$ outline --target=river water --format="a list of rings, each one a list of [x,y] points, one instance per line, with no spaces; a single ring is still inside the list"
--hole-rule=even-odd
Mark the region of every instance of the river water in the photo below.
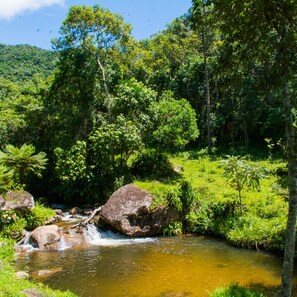
[[[35,278],[53,288],[64,290],[68,289],[83,297],[197,297],[205,297],[217,287],[226,286],[231,283],[237,283],[249,286],[265,293],[269,296],[276,296],[281,276],[281,260],[269,253],[235,248],[220,240],[202,236],[191,236],[169,237],[138,239],[133,240],[101,232],[98,238],[93,234],[88,240],[90,244],[61,251],[53,252],[34,251],[21,256],[17,261],[17,269],[26,270],[34,275],[34,271],[49,269],[57,273],[46,276],[36,276]]]

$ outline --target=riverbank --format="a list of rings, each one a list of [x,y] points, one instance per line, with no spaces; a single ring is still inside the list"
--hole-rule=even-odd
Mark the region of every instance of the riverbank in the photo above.
[[[158,204],[166,204],[170,193],[177,190],[179,181],[185,179],[190,183],[193,191],[194,198],[190,211],[186,214],[187,230],[181,230],[181,224],[177,224],[171,226],[172,233],[189,232],[199,234],[207,234],[224,238],[235,246],[270,251],[279,254],[283,254],[287,211],[287,189],[283,185],[283,181],[274,173],[280,168],[286,166],[280,158],[272,161],[263,158],[249,155],[249,163],[257,168],[264,168],[266,176],[260,183],[260,187],[252,189],[244,187],[241,193],[243,208],[241,212],[237,191],[224,175],[224,170],[221,165],[224,155],[204,155],[200,151],[182,152],[169,158],[175,167],[181,168],[177,176],[172,179],[165,178],[158,180],[145,179],[135,181],[136,185],[153,193],[157,198]]]
[[[2,238],[0,238],[0,296],[3,297],[11,296],[15,297],[34,296],[40,296],[63,297],[78,297],[75,294],[68,291],[64,292],[53,290],[46,286],[40,283],[32,282],[25,278],[19,278],[16,273],[13,262],[14,260],[14,241]]]

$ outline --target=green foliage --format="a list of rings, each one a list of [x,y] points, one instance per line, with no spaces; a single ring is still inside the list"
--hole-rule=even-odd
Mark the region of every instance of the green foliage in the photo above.
[[[1,165],[0,166],[0,195],[4,193],[9,191],[11,189],[13,182],[12,180],[13,176],[13,171],[8,169],[5,167]]]
[[[0,213],[0,228],[1,228],[5,225],[6,225],[10,224],[14,222],[19,218],[14,210],[1,210]]]
[[[47,221],[54,216],[55,216],[55,211],[40,204],[36,202],[35,205],[35,207],[25,216],[26,224],[26,229],[29,230],[33,230],[39,226],[41,226]]]
[[[183,232],[183,226],[182,222],[178,221],[175,221],[169,224],[169,225],[164,227],[163,230],[163,236],[169,235],[167,236],[177,235],[181,235]]]
[[[131,172],[134,175],[140,178],[147,178],[156,179],[169,178],[175,175],[174,173],[172,165],[169,161],[168,157],[166,154],[154,149],[145,149],[140,152],[134,156],[130,166]]]
[[[224,288],[219,288],[214,291],[210,296],[213,297],[264,297],[264,295],[260,293],[258,293],[248,288],[240,286],[241,285],[236,284],[232,284],[228,286],[230,287]]]
[[[11,239],[4,238],[0,237],[0,260],[7,262],[12,261],[13,259],[15,249],[14,248],[14,241]]]
[[[179,193],[178,189],[170,188],[165,194],[166,199],[168,204],[170,207],[174,207],[179,213],[182,213],[183,211],[183,206],[182,201],[180,195],[180,191]]]
[[[283,250],[284,246],[285,232],[286,222],[285,217],[279,217],[268,219],[262,219],[254,215],[248,214],[241,217],[235,222],[233,227],[228,233],[227,237],[233,244],[246,247],[260,249],[262,248],[277,251]]]
[[[46,155],[44,152],[40,152],[37,154],[33,154],[35,153],[35,149],[33,145],[28,145],[24,144],[19,148],[15,147],[12,145],[6,145],[4,153],[0,151],[0,165],[3,165],[9,169],[13,170],[16,182],[23,186],[26,175],[31,172],[41,178],[41,171],[44,170],[47,162]]]
[[[0,44],[0,76],[15,82],[20,82],[26,80],[31,80],[34,75],[38,74],[44,77],[48,76],[53,72],[55,64],[56,53],[28,45],[16,45],[14,46],[10,45]]]
[[[11,223],[3,224],[3,225],[0,229],[0,235],[3,237],[12,239],[16,240],[20,240],[23,236],[23,232],[26,227],[27,223],[25,219],[26,218],[19,218],[15,220],[10,222]]]
[[[196,123],[196,116],[195,112],[187,101],[183,99],[179,100],[176,100],[171,97],[171,94],[164,94],[162,100],[156,104],[152,105],[152,112],[156,119],[154,122],[154,129],[152,133],[152,140],[153,144],[164,149],[168,150],[172,150],[175,148],[179,149],[183,148],[192,140],[194,140],[198,137],[199,133]]]
[[[58,147],[54,151],[55,155],[57,159],[55,168],[59,179],[67,183],[70,183],[78,179],[83,179],[86,174],[86,142],[82,141],[78,141],[70,148],[69,152]]]
[[[237,156],[227,156],[227,159],[220,162],[220,164],[224,169],[224,175],[230,183],[232,187],[234,187],[238,192],[238,199],[239,197],[241,212],[242,210],[242,203],[241,192],[245,187],[249,188],[258,189],[260,188],[260,180],[266,178],[266,173],[264,168],[257,167],[250,164],[244,159]]]

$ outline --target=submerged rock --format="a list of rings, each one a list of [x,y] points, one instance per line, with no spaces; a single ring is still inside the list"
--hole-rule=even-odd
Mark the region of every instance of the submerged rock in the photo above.
[[[0,210],[8,210],[12,209],[17,210],[29,210],[34,208],[34,199],[32,195],[28,192],[24,191],[17,191],[13,192],[7,192],[6,194],[0,195]]]
[[[44,279],[51,276],[55,274],[63,271],[63,269],[59,267],[55,268],[53,268],[45,270],[40,270],[32,272],[32,276],[36,279],[40,279],[38,280]]]
[[[101,214],[101,219],[112,226],[112,227],[125,234],[132,237],[139,237],[157,235],[162,234],[163,226],[178,218],[178,214],[174,211],[163,206],[151,211],[150,207],[154,198],[150,193],[139,188],[133,184],[128,184],[115,191],[104,206],[102,207]]]

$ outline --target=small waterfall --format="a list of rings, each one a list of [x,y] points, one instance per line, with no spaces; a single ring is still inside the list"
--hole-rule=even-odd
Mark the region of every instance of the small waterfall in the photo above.
[[[133,238],[133,239],[125,237],[126,236],[116,234],[110,231],[104,232],[97,229],[95,225],[90,224],[85,228],[84,233],[85,239],[87,243],[93,245],[108,246],[112,246],[125,245],[137,243],[143,243],[152,242],[158,240],[155,238]]]
[[[58,250],[61,251],[68,249],[72,247],[72,243],[66,241],[64,236],[63,233],[60,242],[59,240],[58,246]]]
[[[84,232],[85,239],[87,243],[91,244],[95,244],[101,240],[101,234],[98,229],[97,229],[95,225],[89,224],[88,224],[85,229]]]

